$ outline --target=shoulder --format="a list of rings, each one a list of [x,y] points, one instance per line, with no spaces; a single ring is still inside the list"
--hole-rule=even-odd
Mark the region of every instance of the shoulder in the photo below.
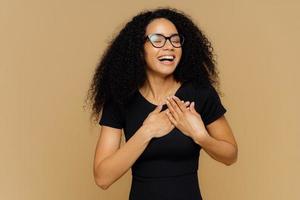
[[[118,102],[111,98],[111,99],[106,100],[103,105],[103,111],[104,109],[115,110],[121,110],[123,108],[122,104],[118,103]]]
[[[198,113],[200,113],[203,120],[206,125],[212,122],[221,116],[226,112],[226,108],[223,105],[216,89],[211,85],[195,85],[193,86],[194,90],[195,108]]]
[[[104,125],[116,128],[120,128],[124,127],[124,110],[123,106],[112,99],[109,99],[104,102],[102,110],[102,114],[101,114],[99,123],[100,125]]]
[[[206,99],[219,97],[219,95],[217,91],[214,86],[213,86],[209,84],[205,84],[201,85],[194,83],[190,83],[191,87],[193,90],[195,97],[200,98],[203,100],[207,100]]]

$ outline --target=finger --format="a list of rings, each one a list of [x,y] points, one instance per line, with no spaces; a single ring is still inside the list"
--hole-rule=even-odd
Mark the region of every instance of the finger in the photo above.
[[[164,105],[160,104],[156,106],[156,108],[151,112],[155,113],[159,113],[161,110],[163,106]]]
[[[166,113],[169,119],[174,126],[178,125],[177,124],[177,122],[174,118],[170,112],[171,111],[166,111]]]
[[[171,113],[176,120],[179,120],[179,117],[177,112],[173,106],[173,104],[171,104],[171,103],[167,98],[166,103]]]
[[[201,119],[202,119],[200,114],[196,111],[195,106],[195,102],[192,102],[190,108],[191,112],[198,115]]]
[[[182,103],[178,97],[174,96],[172,96],[172,100],[173,98],[179,108],[182,112],[186,111],[186,107],[185,107],[184,103]]]
[[[188,101],[183,104],[186,106],[186,107],[190,105],[190,102]],[[187,109],[188,109],[188,108],[187,107]]]
[[[184,102],[182,99],[181,101],[184,105],[185,106],[187,107],[190,103],[189,101]]]
[[[195,107],[195,102],[192,102],[190,107],[191,107],[192,112],[196,112]]]
[[[198,113],[195,108],[195,102],[193,101],[190,106],[190,109],[193,113],[198,114]]]
[[[183,112],[178,105],[173,97],[172,96],[169,100],[171,103],[174,109],[177,113],[179,117],[180,117],[180,116],[182,113]]]
[[[172,104],[174,109],[179,113],[177,114],[182,114],[183,111],[185,111],[185,107],[180,100],[181,99],[178,99],[178,103],[177,104],[177,99],[176,101],[173,95],[170,99],[171,104]],[[180,107],[181,105],[182,107],[182,108]]]

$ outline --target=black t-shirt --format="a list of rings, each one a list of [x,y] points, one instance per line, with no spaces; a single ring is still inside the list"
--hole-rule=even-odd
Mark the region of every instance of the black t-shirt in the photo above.
[[[152,138],[144,151],[132,166],[132,176],[151,177],[163,177],[180,175],[197,171],[198,167],[199,152],[201,148],[201,146],[197,144],[189,137],[183,134],[180,130],[175,127],[171,132],[164,136],[159,138]],[[132,100],[125,106],[120,106],[112,101],[104,103],[102,115],[99,124],[116,128],[124,129],[125,139],[127,142],[135,132],[140,128],[148,114],[154,110],[156,106],[143,97],[141,93],[137,90]],[[208,125],[220,117],[226,112],[216,91],[213,86],[206,86],[196,87],[190,82],[184,82],[176,92],[175,94],[180,100],[194,102],[196,111],[200,114],[205,125]],[[163,105],[162,111],[167,109],[167,105]]]

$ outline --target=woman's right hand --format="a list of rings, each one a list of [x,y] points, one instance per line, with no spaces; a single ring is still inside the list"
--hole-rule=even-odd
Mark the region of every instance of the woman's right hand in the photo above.
[[[153,111],[149,113],[146,119],[144,120],[143,125],[144,126],[148,129],[151,138],[158,138],[168,134],[175,126],[172,124],[167,115],[166,112],[170,112],[168,108],[165,110],[161,112],[163,105],[158,105]],[[187,107],[189,104],[188,100],[185,104]]]

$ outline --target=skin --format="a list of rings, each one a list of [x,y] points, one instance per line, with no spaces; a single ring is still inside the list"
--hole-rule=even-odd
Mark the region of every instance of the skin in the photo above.
[[[162,106],[158,106],[166,103],[166,98],[168,94],[174,94],[179,87],[181,86],[181,82],[176,82],[173,76],[174,71],[181,58],[182,53],[182,49],[173,47],[169,40],[168,40],[164,46],[160,48],[154,48],[150,41],[146,41],[144,45],[144,55],[147,66],[146,67],[147,81],[141,89],[140,87],[140,92],[148,101],[157,106],[157,108],[149,114],[147,118],[143,121],[143,126],[145,126],[150,130],[149,135],[150,138],[154,138],[161,137],[169,133],[175,126],[171,122],[166,114],[167,110],[160,113]],[[163,18],[159,18],[154,20],[147,25],[146,30],[146,36],[155,33],[159,33],[165,36],[170,36],[178,32],[174,24],[168,20]],[[175,59],[173,64],[169,65],[165,65],[158,61],[158,57],[167,54],[171,54],[175,55]],[[188,103],[184,104],[188,106]]]
[[[140,91],[146,99],[153,104],[157,105],[160,104],[165,103],[165,99],[167,95],[174,93],[181,85],[181,83],[176,81],[173,76],[173,72],[175,71],[176,67],[180,60],[182,55],[182,48],[174,48],[168,39],[166,43],[162,48],[157,48],[153,47],[150,41],[146,41],[144,45],[144,54],[145,60],[147,64],[146,68],[147,80],[143,86]],[[157,33],[163,34],[165,36],[170,36],[178,32],[174,24],[168,20],[163,18],[159,18],[154,20],[150,22],[146,28],[146,35]],[[158,57],[167,54],[171,54],[175,55],[175,62],[171,65],[165,65],[159,62]]]
[[[185,135],[190,137],[198,144],[214,159],[227,165],[230,165],[237,161],[238,149],[232,130],[225,116],[223,116],[211,123],[205,126],[199,113],[195,109],[195,104],[193,101],[188,108],[189,102],[184,102],[177,97],[172,95],[167,97],[160,94],[165,94],[170,85],[174,85],[178,84],[173,78],[172,74],[180,60],[182,53],[182,48],[174,48],[168,40],[163,48],[156,48],[151,45],[150,42],[146,42],[144,46],[144,53],[147,66],[147,75],[148,79],[144,85],[144,89],[140,90],[148,100],[154,104],[154,102],[167,103],[168,109],[160,113],[160,107],[159,107],[149,115],[150,120],[146,119],[143,124],[150,124],[149,128],[155,129],[154,133],[161,133],[151,136],[156,137],[160,137],[166,134],[172,127],[161,114],[165,114],[172,125],[180,130]],[[178,33],[174,24],[168,20],[163,18],[152,20],[146,28],[146,35],[154,33],[160,33],[166,36],[169,36],[175,33]],[[157,59],[158,56],[166,53],[172,53],[176,56],[175,64],[168,66],[162,65]],[[164,123],[155,123],[155,121],[166,122]],[[180,87],[180,82],[178,88]]]
[[[238,149],[237,144],[233,135],[232,130],[224,115],[219,118],[213,122],[205,126],[202,120],[201,116],[195,109],[195,104],[193,101],[188,109],[177,96],[171,96],[167,101],[169,112],[165,112],[174,126],[180,130],[186,135],[190,137],[198,144],[214,159],[225,164],[226,165],[230,165],[237,161]]]
[[[107,126],[102,126],[95,152],[94,163],[94,175],[95,183],[104,190],[108,189],[111,185],[126,173],[143,152],[153,137],[161,137],[169,133],[175,126],[184,134],[192,138],[198,144],[214,159],[228,165],[234,163],[237,159],[237,146],[231,129],[224,115],[206,126],[203,123],[200,114],[196,112],[194,102],[185,102],[175,97],[167,99],[165,94],[174,93],[182,84],[175,81],[172,75],[181,57],[182,52],[182,48],[175,48],[167,41],[164,47],[158,49],[154,47],[147,41],[144,46],[144,53],[147,64],[147,73],[148,79],[140,91],[148,101],[158,106],[147,116],[142,125],[125,144],[121,146],[122,129],[114,128]],[[159,33],[169,36],[177,32],[176,27],[169,21],[165,19],[154,19],[147,27],[146,34]],[[174,53],[177,59],[174,64],[165,66],[158,62],[157,57],[165,53]],[[161,111],[163,103],[167,103],[168,109]]]

